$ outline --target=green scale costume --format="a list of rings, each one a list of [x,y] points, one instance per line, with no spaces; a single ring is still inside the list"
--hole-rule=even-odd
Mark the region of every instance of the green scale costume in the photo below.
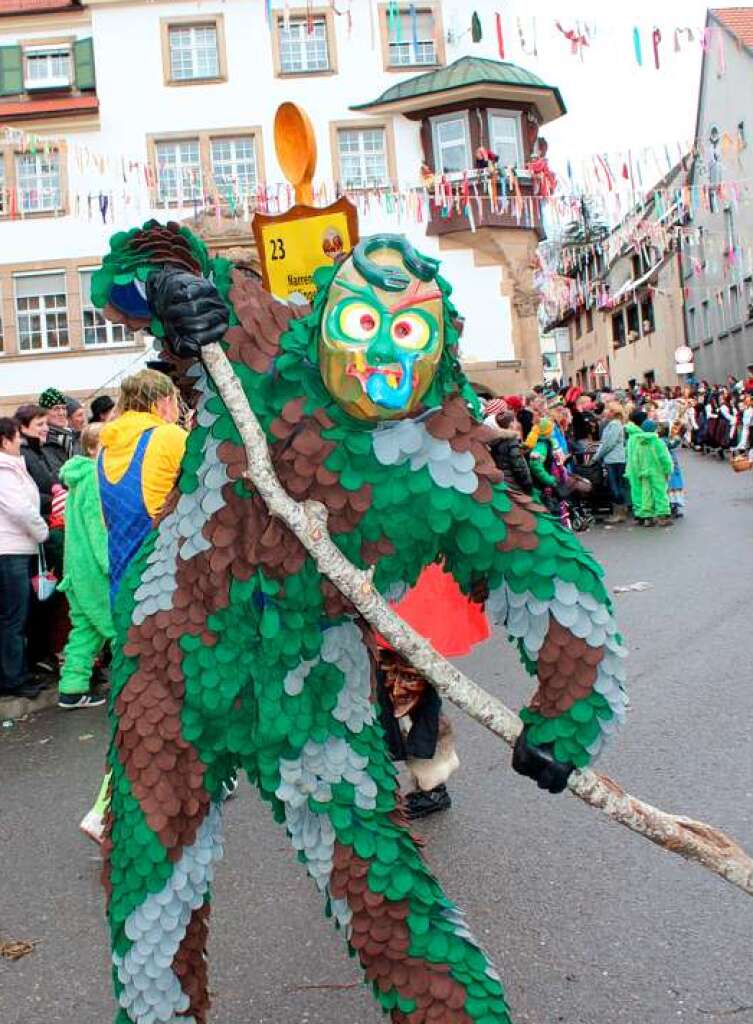
[[[104,864],[119,1024],[204,1024],[208,1007],[205,953],[210,884],[222,850],[221,805],[223,783],[242,767],[287,833],[384,1010],[400,1023],[505,1024],[511,1020],[500,979],[461,914],[430,873],[409,831],[372,696],[374,660],[370,630],[245,480],[246,456],[232,419],[197,359],[179,362],[197,410],[176,490],[124,579],[114,611],[119,642],[112,674],[112,803]],[[375,566],[374,584],[390,599],[415,583],[423,566],[441,558],[465,592],[486,581],[489,615],[506,626],[528,672],[539,679],[513,763],[545,787],[559,792],[572,768],[589,765],[624,719],[623,648],[598,564],[529,497],[507,490],[487,450],[488,432],[473,412],[475,400],[457,361],[457,318],[435,261],[422,257],[397,235],[366,239],[343,264],[316,272],[317,294],[311,308],[282,304],[263,291],[258,281],[221,259],[212,259],[187,229],[149,223],[141,230],[117,236],[93,285],[94,301],[112,318],[150,329],[181,356],[218,336],[264,429],[278,477],[294,499],[323,501],[334,541],[357,567]]]

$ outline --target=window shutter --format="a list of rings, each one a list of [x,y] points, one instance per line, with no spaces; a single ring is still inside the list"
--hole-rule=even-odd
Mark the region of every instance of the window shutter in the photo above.
[[[10,95],[24,92],[22,47],[17,46],[0,47],[0,95]]]
[[[81,90],[96,89],[93,44],[92,38],[76,40],[74,47],[75,73],[76,85]]]

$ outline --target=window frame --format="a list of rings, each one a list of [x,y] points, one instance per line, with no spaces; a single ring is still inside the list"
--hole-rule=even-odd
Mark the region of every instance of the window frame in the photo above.
[[[257,178],[257,189],[265,185],[266,178],[262,129],[260,125],[175,132],[165,132],[150,134],[146,136],[148,160],[153,178],[153,188],[152,204],[158,209],[181,209],[199,204],[203,211],[216,211],[214,200],[219,193],[214,182],[212,166],[211,142],[225,139],[249,138],[252,142],[254,152]],[[201,195],[195,200],[189,200],[182,204],[177,200],[163,201],[158,194],[160,186],[157,156],[157,146],[161,143],[168,143],[198,140],[199,146],[199,162],[202,186]],[[220,203],[221,211],[224,204]]]
[[[395,65],[390,62],[389,17],[390,3],[382,2],[378,4],[378,16],[382,55],[383,71],[394,73],[402,73],[408,71],[422,71],[445,66],[447,62],[444,25],[443,20],[442,4],[432,0],[426,2],[416,4],[416,13],[431,13],[434,20],[434,35],[435,59],[434,63],[412,63]],[[409,15],[410,3],[398,4],[399,13]]]
[[[500,108],[487,108],[486,112],[487,126],[487,136],[489,147],[496,153],[492,138],[492,122],[495,117],[505,118],[516,122],[516,127],[517,161],[514,168],[518,169],[523,168],[525,164],[523,132],[522,127],[522,112]],[[500,161],[500,167],[510,166]]]
[[[4,191],[3,198],[14,197],[4,206],[0,206],[0,223],[13,217],[27,219],[35,219],[65,216],[69,213],[68,170],[68,155],[65,141],[56,141],[55,145],[50,147],[51,151],[57,153],[59,166],[59,182],[60,202],[56,208],[43,210],[21,211],[19,201],[16,156],[28,155],[13,144],[0,144],[0,162],[3,167]]]
[[[470,113],[468,109],[461,109],[456,111],[435,115],[429,118],[434,168],[435,173],[439,175],[447,175],[460,174],[473,169],[474,165],[470,118]],[[439,144],[437,128],[439,124],[453,121],[463,121],[465,129],[466,165],[463,171],[446,171],[440,163],[441,148]]]
[[[627,330],[624,307],[612,314],[611,321],[612,339],[613,349],[625,348],[627,344]],[[615,326],[619,323],[622,325],[621,330]]]
[[[164,86],[172,87],[199,86],[227,82],[227,55],[224,18],[222,13],[209,13],[205,15],[199,10],[196,15],[176,16],[165,17],[160,19],[161,42]],[[209,77],[180,79],[173,78],[170,41],[170,28],[205,27],[215,27],[217,45],[218,75]]]
[[[333,7],[329,5],[309,8],[303,7],[294,7],[289,10],[290,21],[300,21],[305,22],[310,14],[316,20],[323,20],[325,25],[325,37],[329,66],[325,69],[301,70],[284,70],[282,66],[282,47],[281,32],[284,27],[285,15],[279,10],[273,10],[273,21],[271,29],[273,68],[273,75],[278,78],[304,78],[328,76],[338,74],[338,61],[336,31]]]
[[[387,189],[393,187],[397,180],[397,170],[394,131],[394,126],[392,120],[374,120],[330,121],[330,142],[333,176],[334,180],[343,191],[354,193],[382,188]],[[339,143],[339,132],[344,130],[353,131],[367,131],[382,129],[385,135],[385,148],[387,175],[387,182],[381,186],[362,186],[355,188],[345,188],[342,182]]]
[[[701,324],[703,332],[703,341],[713,337],[711,315],[710,300],[706,299],[701,302]]]
[[[60,352],[68,353],[72,351],[71,325],[70,312],[71,305],[68,290],[67,268],[64,266],[57,269],[34,270],[14,272],[11,276],[13,288],[13,307],[15,319],[16,350],[18,355],[25,357],[50,355]],[[19,299],[17,288],[17,282],[22,279],[42,277],[58,277],[63,276],[65,303],[64,309],[53,308],[48,310],[46,304],[40,308],[38,315],[40,319],[40,334],[43,340],[42,348],[36,349],[31,348],[24,350],[22,346],[22,337],[20,327],[20,317],[26,315],[32,316],[36,314],[20,310],[18,305]],[[65,346],[49,346],[48,341],[48,331],[47,314],[57,315],[62,312],[65,316],[65,331],[67,335],[67,342]]]
[[[83,275],[97,273],[98,265],[92,266],[76,266],[80,310],[81,340],[83,351],[88,352],[92,351],[129,348],[135,346],[137,333],[131,330],[122,324],[114,324],[110,321],[105,319],[97,308],[91,304],[87,305],[85,301],[85,293],[83,283]],[[106,341],[102,343],[87,344],[86,337],[87,325],[85,321],[85,313],[92,310],[103,320],[106,332]],[[115,341],[113,337],[116,330],[123,331],[123,341]],[[95,328],[101,325],[96,324]]]

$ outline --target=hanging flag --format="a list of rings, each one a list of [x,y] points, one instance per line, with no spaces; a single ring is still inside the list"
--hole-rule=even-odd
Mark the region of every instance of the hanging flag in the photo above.
[[[633,40],[635,56],[637,62],[639,66],[643,65],[642,51],[640,31],[638,27],[635,27],[633,31]]]
[[[654,54],[655,66],[658,71],[660,68],[660,62],[659,47],[661,42],[662,36],[661,30],[657,27],[653,29],[652,37],[652,41]]]
[[[502,60],[505,60],[505,52],[502,19],[501,13],[497,12],[496,15],[496,27],[499,55]]]
[[[481,22],[477,11],[474,11],[472,15],[471,24],[471,38],[474,43],[482,42],[483,34]]]

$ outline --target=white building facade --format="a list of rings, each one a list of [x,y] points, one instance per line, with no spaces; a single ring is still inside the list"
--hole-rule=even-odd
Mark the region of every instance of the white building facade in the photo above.
[[[499,154],[500,164],[519,169],[526,193],[525,166],[539,125],[564,112],[558,92],[522,69],[499,61],[492,0],[474,5],[486,29],[480,43],[471,41],[469,7],[458,3],[391,4],[361,0],[296,6],[279,0],[223,0],[142,3],[137,0],[90,0],[85,7],[50,0],[50,11],[29,0],[0,0],[0,321],[0,410],[6,411],[52,384],[81,399],[112,385],[146,358],[147,341],[103,322],[90,305],[87,285],[113,234],[153,218],[193,222],[213,250],[236,253],[252,245],[250,219],[256,207],[273,213],[289,207],[291,198],[274,150],[273,121],[278,104],[289,99],[304,107],[313,122],[318,149],[315,195],[318,206],[345,191],[358,198],[361,235],[384,229],[405,232],[422,251],[441,258],[465,321],[462,353],[470,365],[512,367],[523,383],[542,378],[532,285],[528,295],[523,237],[541,238],[540,211],[537,222],[485,215],[473,184],[471,212],[458,201],[449,218],[430,208],[438,176],[457,182],[474,163],[479,142]],[[438,75],[433,94],[419,101],[392,88],[431,71]],[[515,259],[499,255],[500,230],[514,242]],[[530,320],[535,339],[528,363],[521,355]]]

